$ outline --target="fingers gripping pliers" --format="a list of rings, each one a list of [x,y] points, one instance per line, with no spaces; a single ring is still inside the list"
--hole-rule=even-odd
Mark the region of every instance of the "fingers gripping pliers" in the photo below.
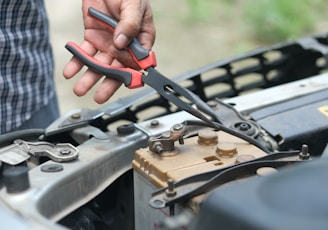
[[[141,87],[145,84],[153,88],[163,97],[175,105],[180,109],[185,111],[204,121],[214,127],[216,126],[212,121],[220,123],[220,118],[213,109],[192,92],[169,79],[160,73],[155,69],[156,63],[156,57],[153,51],[143,48],[137,39],[133,39],[127,48],[133,59],[141,69],[143,71],[139,71],[131,68],[122,68],[113,66],[100,62],[86,53],[81,47],[72,42],[68,42],[65,47],[76,57],[89,68],[94,71],[107,77],[115,79],[122,82],[127,88],[134,88]],[[115,19],[93,8],[88,8],[88,15],[100,23],[106,26],[109,30],[114,31],[118,23]],[[193,103],[197,108],[192,107]]]

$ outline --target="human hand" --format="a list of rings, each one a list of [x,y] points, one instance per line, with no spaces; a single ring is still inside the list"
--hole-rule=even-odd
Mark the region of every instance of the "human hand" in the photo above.
[[[150,49],[154,43],[155,37],[155,28],[152,16],[152,11],[148,0],[83,0],[82,7],[85,31],[84,34],[84,41],[79,46],[96,59],[104,63],[119,67],[128,67],[137,68],[126,48],[135,36],[144,48]],[[81,96],[85,95],[102,77],[102,76],[89,69],[88,69],[76,83],[73,90],[76,95]],[[109,78],[105,78],[95,93],[94,100],[98,103],[103,103],[107,101],[121,85],[121,82]],[[92,7],[119,20],[119,22],[113,34],[106,26],[103,26],[87,15],[88,7]],[[65,66],[63,72],[64,77],[68,79],[72,78],[81,70],[84,64],[74,57]]]

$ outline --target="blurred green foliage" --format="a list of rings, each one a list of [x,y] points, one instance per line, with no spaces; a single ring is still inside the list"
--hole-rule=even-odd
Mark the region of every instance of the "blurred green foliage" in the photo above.
[[[229,11],[229,17],[225,16],[228,20],[237,20],[232,17],[239,17],[240,22],[237,27],[233,28],[237,30],[246,28],[252,38],[263,43],[269,43],[282,41],[290,39],[294,39],[311,33],[315,30],[316,22],[320,17],[323,17],[328,8],[328,3],[324,0],[242,0],[186,0],[189,11],[189,15],[188,20],[192,22],[201,21],[216,20],[213,16],[213,9],[221,9],[221,14],[227,14]]]
[[[193,23],[201,21],[203,22],[206,21],[211,20],[213,15],[212,13],[213,9],[211,8],[215,5],[218,5],[217,0],[186,0],[186,3],[189,9],[188,17],[186,18],[190,21],[189,22]]]
[[[265,42],[274,42],[297,38],[310,33],[315,29],[316,22],[320,16],[324,14],[325,5],[326,5],[324,0],[300,0],[296,1],[290,0],[249,0],[244,2],[245,6],[245,19],[248,24],[251,32],[256,39]]]

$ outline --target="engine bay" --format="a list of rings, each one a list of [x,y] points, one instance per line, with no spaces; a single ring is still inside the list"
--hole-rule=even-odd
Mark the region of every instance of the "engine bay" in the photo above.
[[[185,111],[181,111],[149,88],[94,110],[83,108],[65,114],[44,130],[23,130],[0,136],[0,214],[4,219],[4,229],[217,229],[219,225],[224,229],[325,229],[328,225],[326,217],[328,206],[324,200],[327,173],[328,137],[328,34],[325,33],[252,51],[242,55],[205,66],[177,77],[173,79],[199,96],[223,122],[212,125],[201,121]]]

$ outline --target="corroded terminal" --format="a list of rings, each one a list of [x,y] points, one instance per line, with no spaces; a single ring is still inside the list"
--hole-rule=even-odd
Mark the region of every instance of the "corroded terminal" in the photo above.
[[[178,140],[181,145],[184,144],[183,137],[187,132],[187,126],[183,124],[175,124],[170,130],[170,132],[163,133],[160,135],[156,137],[150,138],[148,142],[148,146],[150,151],[158,154],[168,153],[172,153],[176,154],[176,149],[174,145],[174,142]]]

